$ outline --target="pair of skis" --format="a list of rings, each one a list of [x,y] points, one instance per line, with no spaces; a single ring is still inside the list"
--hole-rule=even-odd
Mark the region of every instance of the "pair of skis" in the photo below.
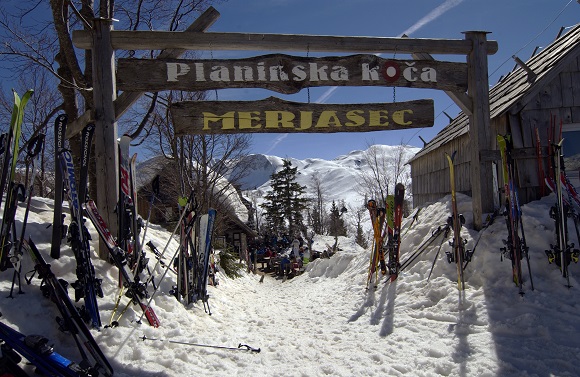
[[[389,217],[387,222],[388,228],[388,239],[387,243],[388,255],[388,269],[390,276],[390,281],[396,280],[400,271],[401,266],[400,261],[401,226],[403,214],[405,188],[402,183],[397,183],[395,187],[395,192],[392,200],[388,200],[388,205],[387,212]]]
[[[62,205],[64,198],[63,176],[58,158],[54,158],[54,172],[55,176],[54,181],[54,206],[52,232],[50,256],[55,259],[60,258],[62,240],[67,238],[66,237],[68,229],[64,223],[65,216],[62,211]],[[55,120],[54,127],[54,144],[55,151],[65,150],[65,136],[68,117],[66,114],[59,114]]]
[[[148,298],[148,294],[146,289],[146,285],[135,278],[127,263],[125,250],[121,249],[109,230],[108,226],[98,211],[96,205],[92,200],[88,200],[86,204],[86,212],[107,247],[112,260],[121,273],[123,288],[126,289],[126,294],[130,299],[128,304],[116,320],[114,318],[115,312],[118,307],[120,296],[115,306],[110,325],[116,324],[121,315],[125,312],[126,308],[132,303],[138,306],[142,311],[146,317],[150,325],[154,327],[159,327],[160,323],[154,311],[150,306],[143,303],[144,299]]]
[[[459,213],[457,203],[454,164],[455,152],[451,155],[445,154],[448,163],[450,174],[451,199],[452,213],[448,220],[448,225],[453,231],[453,238],[450,242],[451,252],[446,252],[448,263],[455,263],[457,268],[457,288],[461,291],[465,289],[465,279],[464,272],[465,268],[470,261],[472,256],[472,251],[468,250],[466,247],[467,240],[463,239],[461,235],[461,229],[465,221],[463,215]]]
[[[90,235],[85,225],[83,206],[86,196],[88,181],[88,162],[95,124],[89,124],[82,130],[81,173],[81,179],[77,181],[75,173],[75,168],[72,154],[68,149],[64,148],[64,142],[57,141],[63,148],[56,150],[56,157],[59,162],[60,172],[62,176],[63,190],[69,205],[70,215],[70,223],[68,227],[68,239],[77,264],[76,271],[77,281],[71,284],[75,291],[75,301],[78,302],[82,297],[84,301],[84,308],[87,318],[95,328],[101,328],[101,320],[98,307],[97,297],[103,297],[101,286],[101,280],[96,278],[94,267],[91,260]],[[66,131],[66,123],[58,120],[54,126],[60,129],[55,133],[65,136]],[[62,203],[55,202],[55,207]]]
[[[71,285],[75,290],[75,302],[84,297],[84,310],[93,327],[98,328],[102,325],[96,296],[102,297],[101,280],[96,278],[94,268],[91,261],[89,242],[90,236],[85,225],[84,212],[85,204],[87,213],[108,248],[111,258],[119,270],[123,285],[127,290],[127,294],[133,303],[139,306],[146,314],[150,324],[155,327],[159,327],[159,322],[152,308],[145,305],[140,301],[146,297],[146,291],[135,277],[135,273],[128,268],[126,250],[120,247],[110,233],[106,224],[98,212],[95,204],[88,197],[87,193],[88,165],[94,130],[94,125],[90,124],[83,129],[82,138],[80,181],[76,183],[72,154],[64,146],[64,140],[57,140],[56,144],[62,147],[57,153],[57,157],[60,162],[61,172],[64,184],[63,190],[69,202],[71,222],[68,228],[68,238],[77,262],[77,281]],[[66,117],[59,116],[55,122],[55,136],[64,137],[66,130]],[[62,229],[54,229],[53,230],[53,238],[60,245]],[[59,207],[59,202],[55,200],[55,207]],[[123,200],[129,200],[124,195]]]
[[[379,265],[383,276],[387,273],[386,264],[384,256],[383,243],[384,236],[383,231],[386,214],[386,208],[378,208],[375,200],[369,200],[367,203],[367,208],[369,212],[371,222],[373,229],[373,242],[370,262],[367,280],[367,288],[375,275],[375,287],[377,286],[378,278],[378,271]]]
[[[505,208],[504,213],[508,234],[507,240],[504,240],[505,247],[501,248],[502,256],[510,260],[512,265],[512,277],[514,284],[518,287],[520,296],[524,294],[523,287],[522,260],[525,258],[527,265],[531,291],[534,289],[529,256],[529,248],[526,242],[522,216],[522,212],[519,200],[518,191],[515,180],[515,164],[512,156],[513,146],[511,135],[497,135],[497,141],[501,156],[504,185],[503,187]]]
[[[14,271],[9,297],[12,297],[14,286],[18,279],[18,285],[19,293],[22,293],[20,276],[21,272],[22,246],[22,242],[25,238],[27,222],[36,178],[39,169],[40,161],[40,152],[44,144],[45,134],[38,134],[28,141],[25,160],[26,168],[24,184],[12,184],[13,189],[17,192],[13,195],[14,199],[11,203],[6,203],[5,211],[0,236],[0,244],[3,250],[11,249],[6,252],[9,265],[4,267],[13,267]],[[26,201],[26,207],[22,223],[19,238],[16,233],[15,218],[18,201]]]
[[[367,280],[367,288],[375,275],[375,287],[377,286],[378,276],[378,267],[383,275],[389,274],[389,281],[393,281],[397,279],[401,266],[400,261],[400,252],[401,226],[402,220],[405,188],[403,184],[399,183],[395,187],[395,194],[386,196],[386,208],[378,208],[375,200],[369,200],[367,204],[372,225],[374,238]],[[385,260],[385,250],[388,254],[388,260]]]
[[[0,271],[4,271],[11,266],[9,259],[9,255],[12,249],[15,244],[11,242],[11,235],[15,238],[14,217],[16,212],[18,199],[19,194],[23,194],[23,186],[18,185],[14,182],[22,132],[21,131],[24,118],[24,110],[34,91],[30,90],[21,97],[15,92],[13,93],[14,97],[14,102],[10,125],[8,132],[1,137],[0,149],[2,153],[2,167],[0,179],[0,205],[1,207],[5,189],[8,184],[0,234]]]
[[[22,125],[24,118],[24,110],[34,91],[28,90],[21,99],[18,94],[14,91],[14,104],[10,127],[7,133],[0,136],[0,155],[2,155],[2,165],[0,183],[0,205],[1,205],[5,187],[8,183],[6,199],[4,205],[4,210],[0,227],[0,272],[10,268],[14,269],[11,289],[8,297],[12,297],[14,286],[18,279],[19,293],[22,293],[20,283],[22,248],[22,241],[25,236],[26,227],[34,185],[40,162],[39,157],[44,144],[44,134],[37,134],[28,141],[25,148],[26,152],[25,160],[26,168],[24,183],[15,183],[16,165],[19,157]],[[26,201],[26,208],[19,237],[17,232],[15,219],[18,203]]]
[[[178,256],[176,260],[175,266],[177,270],[177,284],[174,288],[174,293],[177,299],[183,298],[186,305],[201,300],[209,312],[207,289],[207,280],[209,272],[209,262],[211,251],[211,246],[212,236],[216,213],[214,209],[209,209],[207,214],[199,216],[195,205],[189,213],[186,220],[182,224],[180,248]]]
[[[92,336],[90,331],[81,315],[69,297],[65,285],[67,283],[56,277],[51,268],[37,248],[33,241],[30,239],[27,241],[23,241],[23,246],[30,254],[32,260],[35,265],[34,274],[27,279],[27,283],[30,284],[35,273],[42,280],[41,287],[43,294],[54,302],[62,317],[57,317],[57,321],[61,330],[70,334],[73,338],[83,360],[78,364],[78,368],[62,364],[57,369],[62,373],[58,374],[48,374],[58,376],[97,376],[101,375],[106,376],[113,376],[113,370],[105,356]],[[34,362],[28,356],[24,355],[29,361]],[[41,359],[46,361],[46,356]]]
[[[138,219],[137,195],[135,167],[137,154],[129,158],[129,150],[131,139],[129,135],[123,135],[119,141],[119,201],[117,206],[118,224],[118,229],[117,242],[120,248],[126,252],[127,260],[135,278],[141,273],[145,266],[142,262],[142,246],[139,239],[140,225]]]
[[[180,206],[182,209],[180,217],[175,227],[162,252],[158,252],[155,246],[149,241],[148,246],[155,252],[157,262],[152,270],[156,270],[159,265],[164,266],[165,269],[148,301],[147,306],[148,308],[158,290],[160,284],[170,270],[178,275],[178,281],[184,278],[180,276],[179,267],[178,256],[182,249],[181,247],[177,249],[167,264],[163,259],[172,239],[179,229],[186,224],[193,227],[192,222],[187,222],[186,218],[198,212],[198,207],[193,190],[188,198],[184,198]],[[198,266],[201,266],[199,275],[195,275],[198,282],[197,287],[192,287],[191,293],[193,302],[199,299],[203,300],[205,311],[209,311],[207,288],[207,277],[209,266],[209,256],[211,249],[212,235],[215,220],[216,210],[210,209],[207,215],[202,216],[202,219],[207,217],[207,226],[200,226],[200,234],[206,234],[205,239],[197,245],[204,245],[198,249],[205,252],[198,255]],[[179,299],[181,292],[174,286],[173,294]],[[153,282],[153,275],[150,276],[145,283],[146,285]],[[140,321],[145,313],[141,315]]]
[[[550,245],[550,249],[545,251],[548,257],[549,263],[554,263],[560,268],[562,275],[566,280],[566,286],[570,288],[570,275],[568,269],[569,264],[573,261],[577,263],[580,255],[580,250],[574,248],[574,243],[569,243],[567,217],[573,217],[578,238],[580,239],[580,235],[578,231],[578,216],[574,208],[574,204],[579,205],[580,203],[577,192],[566,176],[563,155],[563,138],[559,143],[551,145],[552,156],[551,154],[552,163],[550,164],[554,169],[552,177],[546,178],[546,183],[549,187],[556,195],[556,203],[550,209],[550,217],[555,221],[556,243]],[[567,193],[567,199],[562,195],[565,190]]]

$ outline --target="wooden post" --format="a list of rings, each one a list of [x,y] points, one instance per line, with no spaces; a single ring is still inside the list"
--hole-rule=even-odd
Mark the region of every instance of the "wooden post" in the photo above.
[[[220,16],[219,12],[210,6],[207,10],[194,21],[184,32],[203,32],[209,28]],[[120,118],[144,93],[142,92],[122,92],[115,101],[116,119]],[[67,139],[72,137],[80,133],[83,127],[94,119],[94,111],[90,108],[75,121],[71,123],[67,126]],[[158,57],[159,59],[166,58],[178,58],[187,50],[179,49],[173,49],[169,50],[164,50]]]
[[[211,6],[190,25],[184,32],[189,33],[203,32],[216,22],[220,15],[218,11]],[[145,92],[123,92],[115,102],[116,115],[117,119],[123,115]],[[169,49],[161,52],[157,59],[178,58],[187,51],[183,49]]]
[[[472,101],[472,112],[469,116],[469,134],[471,145],[471,177],[472,199],[474,222],[474,227],[477,231],[482,228],[483,223],[482,214],[493,211],[493,179],[491,161],[482,161],[481,156],[482,152],[490,149],[490,116],[488,70],[487,53],[488,49],[486,36],[487,32],[477,31],[464,32],[466,40],[472,41],[472,51],[467,55],[468,71],[468,94]]]
[[[116,95],[114,51],[111,44],[111,37],[112,21],[108,19],[94,19],[93,24],[93,51],[92,56],[93,78],[93,89],[95,109],[95,153],[97,186],[96,190],[97,196],[97,205],[99,212],[108,225],[112,234],[117,234],[118,224],[117,218],[114,214],[118,198],[118,171],[117,124],[115,118],[115,109],[114,102]],[[99,258],[107,259],[108,251],[104,243],[100,241]]]

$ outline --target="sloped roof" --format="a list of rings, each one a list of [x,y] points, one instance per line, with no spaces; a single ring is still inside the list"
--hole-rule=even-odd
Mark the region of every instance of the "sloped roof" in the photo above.
[[[159,174],[171,164],[176,162],[169,159],[159,155],[160,156],[155,156],[139,164],[136,169],[138,173],[136,181],[138,190],[150,184],[156,175]],[[245,225],[241,218],[248,218],[249,214],[248,209],[245,205],[242,200],[241,194],[236,191],[234,187],[227,190],[228,195],[225,201],[231,207],[232,211],[225,213],[225,215],[249,233],[254,231],[249,230],[250,228]],[[218,181],[215,185],[226,185],[228,181],[223,177],[219,177]]]
[[[519,67],[511,72],[489,90],[490,114],[491,120],[509,111],[516,113],[524,107],[531,98],[557,75],[572,59],[576,59],[580,53],[580,24],[576,24],[565,34],[546,47],[539,53],[532,57],[525,63],[537,76],[533,82],[528,82],[528,74],[523,68]],[[436,149],[457,137],[467,133],[469,129],[468,115],[462,112],[449,125],[444,128],[413,157],[411,161]]]

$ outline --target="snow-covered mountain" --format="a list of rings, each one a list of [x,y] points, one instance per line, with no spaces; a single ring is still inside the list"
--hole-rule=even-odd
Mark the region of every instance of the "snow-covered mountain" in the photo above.
[[[344,200],[347,206],[354,208],[363,205],[364,198],[357,187],[361,172],[370,169],[369,164],[365,157],[369,155],[369,149],[353,151],[345,155],[341,155],[330,161],[316,158],[301,160],[290,158],[293,167],[298,167],[296,179],[297,183],[306,187],[306,195],[311,198],[316,197],[313,180],[316,176],[320,180],[324,194],[324,199],[329,205],[333,200],[338,202]],[[283,165],[283,158],[279,157],[260,154],[252,154],[237,163],[248,168],[245,176],[239,183],[245,195],[258,197],[258,204],[262,196],[271,189],[270,178],[272,174],[281,170]],[[375,154],[380,156],[387,161],[393,161],[392,167],[394,176],[395,162],[402,152],[402,160],[404,164],[420,149],[416,147],[405,146],[374,145],[368,148],[375,148]],[[405,164],[404,168],[410,174],[410,166]]]
[[[306,187],[306,197],[315,198],[315,187],[312,180],[316,177],[320,180],[324,195],[324,199],[329,208],[333,200],[337,202],[344,201],[347,206],[353,208],[361,206],[364,199],[357,186],[361,172],[370,169],[366,156],[370,154],[369,149],[374,148],[373,154],[386,161],[393,161],[392,167],[394,176],[395,162],[402,155],[401,162],[405,163],[420,150],[416,147],[406,146],[373,145],[366,150],[357,150],[337,157],[331,161],[314,158],[302,160],[290,158],[293,167],[298,167],[296,179],[297,183]],[[244,170],[243,177],[235,182],[240,188],[246,198],[253,197],[257,198],[257,203],[261,204],[263,195],[271,189],[270,182],[271,175],[282,169],[284,158],[276,156],[257,154],[251,154],[236,163],[227,179],[240,175],[239,168]],[[154,176],[166,167],[170,160],[157,156],[139,164],[137,169],[139,173],[137,179],[138,187],[150,183]],[[248,217],[248,210],[234,193],[228,197],[240,220],[246,221]],[[405,172],[410,175],[410,166],[404,165]]]

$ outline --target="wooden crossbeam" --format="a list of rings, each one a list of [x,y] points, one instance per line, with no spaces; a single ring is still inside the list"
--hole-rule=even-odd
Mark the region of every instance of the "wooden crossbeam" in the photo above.
[[[473,49],[472,41],[465,39],[429,39],[407,38],[306,35],[214,32],[208,33],[192,33],[161,31],[111,31],[111,42],[114,49],[129,50],[152,50],[172,48],[190,50],[232,50],[265,51],[340,52],[363,53],[403,53],[424,52],[432,54],[469,54]],[[86,49],[92,49],[92,42],[90,31],[73,30],[73,43],[77,48]],[[487,41],[487,55],[495,54],[498,49],[497,41]]]

